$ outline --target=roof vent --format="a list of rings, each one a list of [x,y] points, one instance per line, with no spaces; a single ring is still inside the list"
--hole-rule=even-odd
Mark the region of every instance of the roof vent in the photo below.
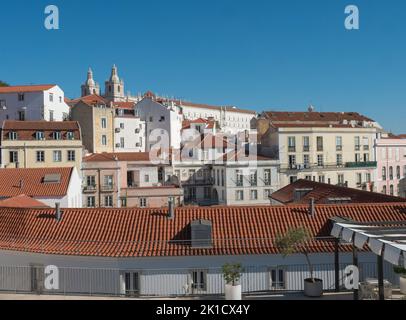
[[[191,244],[192,248],[211,248],[212,246],[212,225],[211,221],[202,219],[192,221],[190,225],[191,229]]]
[[[55,217],[58,222],[62,220],[62,212],[60,208],[60,204],[61,203],[57,202],[55,204]]]
[[[168,219],[174,219],[175,215],[174,204],[174,200],[172,199],[171,198],[168,202]]]
[[[43,179],[43,183],[49,184],[52,183],[60,183],[61,181],[61,174],[57,173],[59,174],[46,174]]]
[[[314,198],[310,198],[309,205],[309,213],[311,217],[314,217],[315,215],[315,200]]]

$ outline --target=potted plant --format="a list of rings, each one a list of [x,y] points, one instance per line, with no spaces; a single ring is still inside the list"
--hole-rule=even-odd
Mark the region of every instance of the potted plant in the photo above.
[[[309,232],[304,228],[300,227],[295,229],[290,229],[286,234],[277,236],[275,243],[285,258],[288,255],[293,254],[298,252],[303,254],[305,256],[307,263],[309,267],[310,277],[304,280],[304,294],[309,297],[321,297],[323,293],[323,284],[322,280],[314,277],[314,271],[313,266],[310,260],[307,244],[312,238]]]
[[[394,272],[400,276],[400,281],[399,279],[400,285],[400,291],[402,294],[406,294],[406,270],[404,267],[396,266],[394,268]]]
[[[239,264],[225,264],[222,268],[222,272],[226,283],[225,286],[225,300],[242,300],[242,295],[241,284],[239,283],[243,270],[242,266],[238,263]]]

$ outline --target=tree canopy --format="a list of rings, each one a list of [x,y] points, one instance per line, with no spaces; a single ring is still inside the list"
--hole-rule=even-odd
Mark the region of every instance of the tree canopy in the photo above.
[[[5,87],[9,86],[9,84],[1,80],[0,81],[0,87]]]

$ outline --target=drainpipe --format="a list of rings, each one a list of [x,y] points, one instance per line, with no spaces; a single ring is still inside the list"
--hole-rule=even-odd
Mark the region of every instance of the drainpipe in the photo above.
[[[101,170],[99,169],[97,169],[98,175],[98,186],[97,190],[98,194],[98,206],[100,209],[101,205]]]

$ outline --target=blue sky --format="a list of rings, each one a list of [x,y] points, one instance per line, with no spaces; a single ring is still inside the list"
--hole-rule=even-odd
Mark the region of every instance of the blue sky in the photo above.
[[[0,79],[13,84],[58,83],[70,98],[78,96],[89,65],[93,68],[96,80],[103,86],[113,64],[117,64],[120,76],[124,78],[127,90],[135,93],[149,90],[194,101],[222,105],[233,105],[258,110],[305,110],[311,102],[318,111],[356,111],[370,116],[395,133],[405,133],[406,105],[406,2],[402,0],[213,0],[84,1],[74,0],[36,1],[1,1],[2,18],[0,22]],[[49,4],[56,4],[60,10],[60,30],[50,32],[44,28],[44,7]],[[344,28],[344,7],[349,4],[358,5],[360,12],[360,31],[349,31]]]

